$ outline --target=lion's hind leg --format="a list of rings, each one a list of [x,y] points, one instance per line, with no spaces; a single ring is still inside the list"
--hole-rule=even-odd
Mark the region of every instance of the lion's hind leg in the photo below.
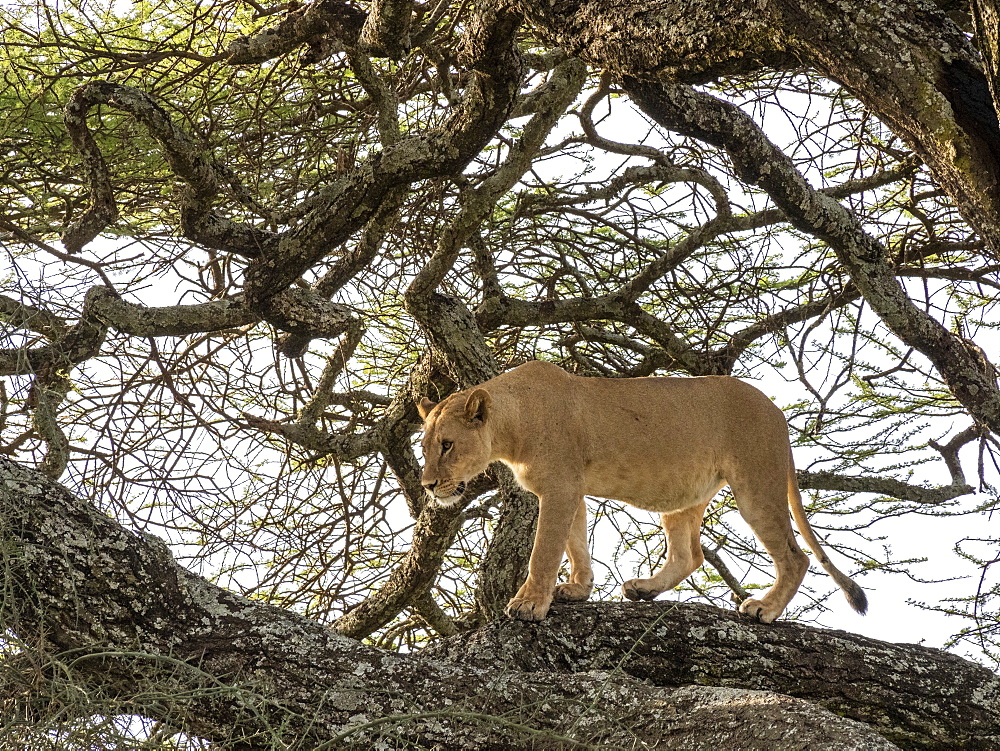
[[[631,600],[651,600],[663,592],[673,589],[702,565],[703,557],[700,540],[700,531],[703,516],[708,503],[706,502],[678,511],[661,514],[661,524],[666,538],[667,554],[665,564],[648,579],[635,579],[624,582],[622,589],[624,596]]]
[[[809,566],[809,559],[797,543],[788,512],[787,495],[784,476],[778,475],[780,482],[774,483],[774,488],[750,487],[733,487],[737,508],[773,560],[776,572],[776,580],[769,590],[760,598],[752,598],[742,601],[739,611],[766,623],[770,623],[780,616],[796,593],[804,578]]]
[[[570,565],[569,581],[556,586],[554,592],[554,600],[564,602],[586,601],[592,592],[594,579],[588,542],[587,512],[585,500],[582,496],[573,520],[566,550]]]

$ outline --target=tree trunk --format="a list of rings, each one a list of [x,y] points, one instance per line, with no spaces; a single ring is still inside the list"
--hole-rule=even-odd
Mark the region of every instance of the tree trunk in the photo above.
[[[0,715],[36,723],[42,732],[56,705],[47,691],[70,680],[78,696],[97,696],[122,714],[141,714],[232,748],[267,748],[287,744],[308,748],[412,744],[440,748],[579,747],[644,748],[894,748],[1000,748],[1000,679],[983,667],[930,648],[891,644],[790,623],[763,625],[712,607],[666,603],[597,603],[557,607],[543,624],[500,621],[415,654],[393,654],[362,644],[302,616],[236,596],[179,567],[159,540],[130,532],[44,476],[0,456],[0,547],[4,552],[5,597],[0,602],[0,621],[26,648],[7,657],[0,680]]]

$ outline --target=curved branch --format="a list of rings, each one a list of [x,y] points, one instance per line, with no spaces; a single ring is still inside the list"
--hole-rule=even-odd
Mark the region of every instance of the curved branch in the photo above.
[[[317,0],[301,8],[292,11],[276,25],[251,35],[237,39],[226,49],[227,61],[232,65],[248,65],[259,64],[287,53],[304,43],[313,46],[313,54],[309,56],[308,62],[315,63],[337,51],[341,51],[349,44],[355,43],[365,22],[366,14],[348,3],[337,0]]]
[[[476,188],[462,192],[459,212],[442,233],[434,253],[410,284],[405,294],[406,309],[417,319],[435,347],[455,370],[455,379],[463,388],[475,385],[495,376],[499,372],[493,356],[479,330],[477,320],[461,301],[437,293],[436,289],[454,264],[460,252],[472,239],[501,196],[514,186],[530,167],[535,156],[567,105],[574,99],[584,84],[586,69],[579,61],[570,59],[558,64],[547,82],[538,88],[536,112],[525,127],[522,135],[513,145],[507,158],[499,168]]]
[[[65,228],[62,238],[63,245],[69,253],[79,252],[111,223],[118,219],[118,210],[107,165],[86,123],[86,116],[91,108],[106,99],[94,86],[85,86],[76,90],[67,102],[63,115],[64,122],[74,147],[83,159],[84,183],[88,186],[90,203],[85,212]]]
[[[716,355],[729,364],[729,371],[745,350],[758,338],[785,330],[788,326],[821,316],[847,305],[861,297],[860,292],[851,284],[847,284],[842,290],[797,306],[790,307],[761,319],[733,334],[729,342],[717,351]]]
[[[499,168],[479,186],[462,194],[459,212],[444,232],[433,256],[418,274],[407,290],[407,300],[417,301],[419,297],[433,292],[453,265],[460,251],[468,243],[501,196],[513,187],[532,165],[533,159],[563,112],[579,92],[585,81],[586,67],[577,60],[562,61],[554,70],[548,81],[537,89],[534,103],[535,113],[525,127],[522,135],[512,146],[507,158]]]
[[[426,504],[414,528],[411,545],[406,555],[376,592],[334,622],[333,627],[341,634],[358,639],[365,637],[389,623],[401,611],[426,593],[435,581],[445,556],[463,522],[462,504],[444,508],[436,504]]]
[[[32,425],[39,438],[47,444],[45,454],[38,468],[40,472],[54,479],[58,479],[65,470],[69,460],[69,441],[57,418],[59,407],[72,386],[70,379],[66,373],[57,369],[44,369],[37,374],[32,384],[28,403],[32,410]]]
[[[91,191],[91,205],[79,220],[66,229],[63,241],[69,251],[75,251],[97,236],[117,215],[107,167],[86,123],[87,112],[95,106],[105,104],[129,113],[140,122],[160,145],[172,172],[186,184],[181,196],[181,226],[187,238],[204,246],[253,258],[275,247],[278,237],[273,233],[231,220],[212,210],[222,178],[211,157],[181,128],[175,124],[165,110],[148,94],[134,87],[94,80],[76,90],[65,108],[64,121],[76,147],[84,157],[85,181]]]

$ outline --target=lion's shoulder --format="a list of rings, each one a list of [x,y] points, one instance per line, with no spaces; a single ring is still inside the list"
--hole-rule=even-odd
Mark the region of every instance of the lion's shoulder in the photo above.
[[[507,372],[508,375],[526,378],[538,377],[543,375],[566,376],[573,377],[569,373],[559,366],[549,362],[540,360],[531,360],[516,367]]]
[[[532,391],[543,392],[549,388],[557,388],[564,389],[572,386],[583,379],[568,372],[553,363],[539,360],[531,360],[506,372],[493,380],[506,386],[516,388],[530,386]]]

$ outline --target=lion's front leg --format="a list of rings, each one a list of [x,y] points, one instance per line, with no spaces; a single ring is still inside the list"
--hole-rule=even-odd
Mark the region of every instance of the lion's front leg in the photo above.
[[[578,602],[588,600],[592,591],[594,578],[588,542],[587,525],[587,512],[585,499],[581,496],[571,527],[566,549],[570,565],[570,574],[568,582],[556,585],[554,592],[554,600],[558,602]]]
[[[534,543],[529,563],[529,573],[525,582],[508,604],[506,610],[508,617],[529,621],[540,621],[545,618],[553,600],[559,567],[568,542],[576,513],[582,501],[582,494],[561,491],[553,494],[539,494],[539,516]],[[585,530],[586,520],[584,515],[583,523]]]

